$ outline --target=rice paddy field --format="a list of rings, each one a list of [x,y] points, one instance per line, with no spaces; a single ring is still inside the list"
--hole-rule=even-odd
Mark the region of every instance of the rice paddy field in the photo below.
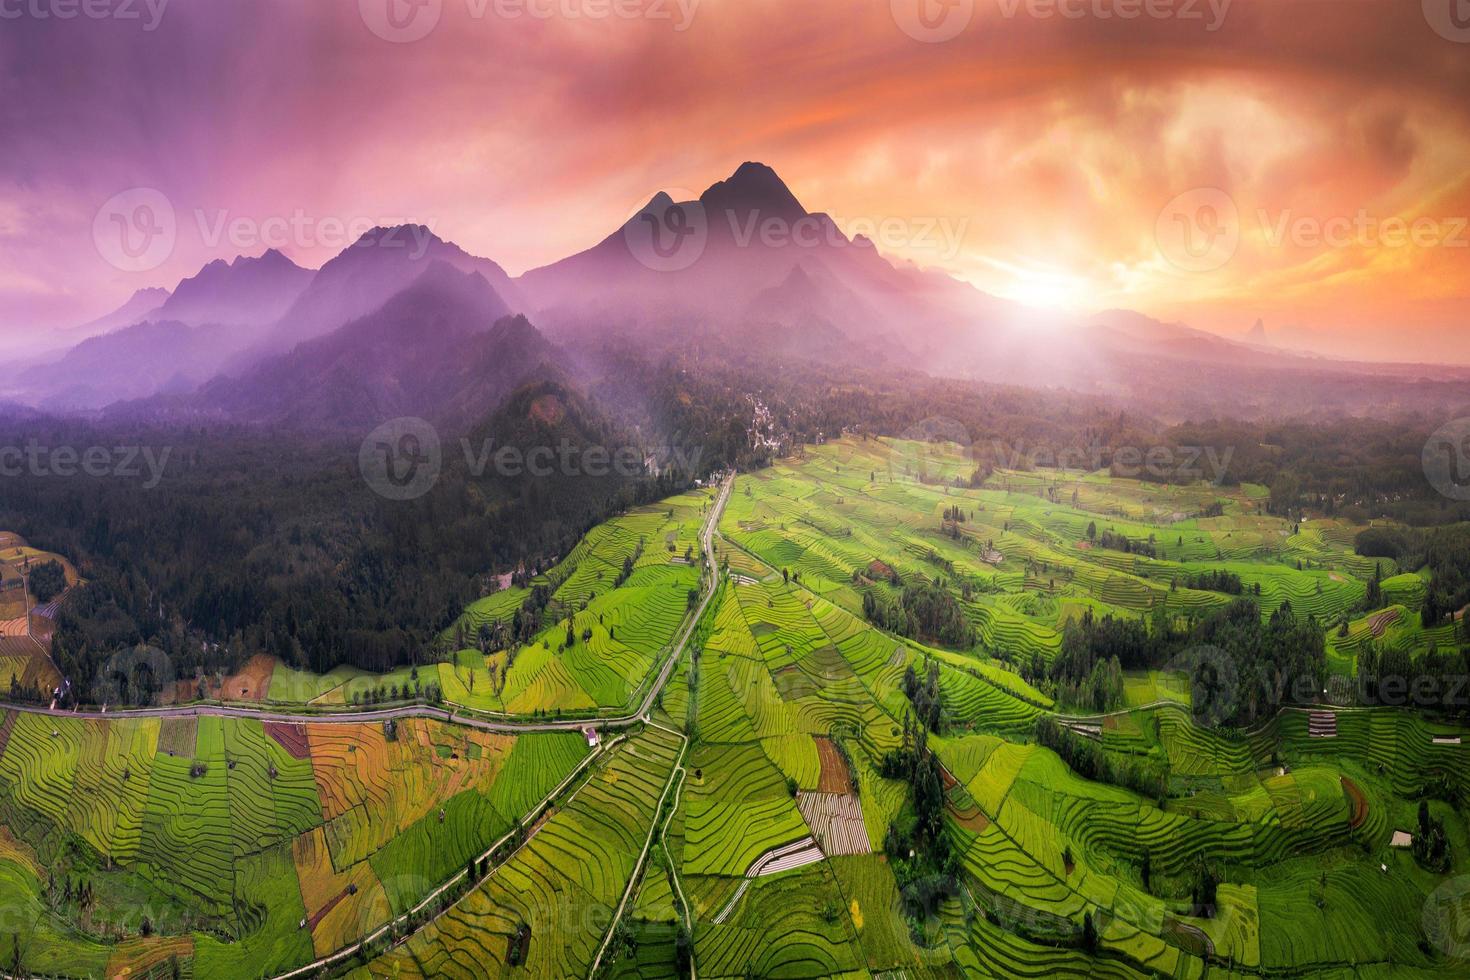
[[[1261,488],[1171,487],[1076,474],[998,473],[977,489],[923,484],[902,469],[915,458],[942,467],[944,452],[853,440],[808,449],[805,456],[738,479],[720,525],[721,590],[677,706],[692,738],[685,792],[669,827],[669,876],[689,897],[693,955],[701,977],[1466,976],[1470,965],[1426,937],[1430,894],[1470,870],[1470,855],[1455,845],[1449,874],[1431,874],[1389,843],[1394,830],[1413,829],[1418,800],[1440,775],[1470,771],[1453,729],[1405,711],[1343,709],[1336,738],[1312,737],[1307,711],[1288,711],[1257,732],[1231,735],[1195,725],[1183,676],[1157,670],[1125,678],[1125,710],[1095,722],[1107,756],[1154,761],[1168,772],[1166,795],[1155,798],[1083,778],[1033,739],[1035,718],[1058,708],[1019,677],[1015,665],[1055,655],[1066,619],[1087,610],[1124,616],[1221,606],[1232,597],[1175,585],[1205,570],[1235,571],[1266,614],[1284,602],[1350,629],[1329,651],[1334,666],[1351,673],[1354,639],[1372,617],[1356,613],[1375,567],[1352,552],[1353,529],[1323,520],[1293,527],[1263,514]],[[895,745],[906,705],[901,674],[927,657],[937,662],[949,724],[935,743],[951,784],[945,831],[961,857],[960,890],[942,901],[937,922],[911,922],[883,844],[887,827],[907,806],[905,785],[879,776],[876,760]],[[877,630],[862,618],[862,591],[885,586],[890,573],[973,584],[965,610],[978,636],[972,649],[937,649]],[[684,915],[661,900],[634,912],[632,933],[652,939],[619,961],[617,976],[679,976],[667,936]],[[1155,559],[1088,547],[1087,524],[1158,544]],[[751,869],[804,839],[816,840],[823,860],[767,875]],[[1202,861],[1221,876],[1214,915],[1196,915],[1190,887]],[[1406,617],[1377,637],[1418,654],[1432,641]],[[1413,603],[1417,576],[1385,568],[1385,602]],[[833,814],[852,812],[866,829],[865,848],[833,829]],[[1436,802],[1452,838],[1470,843],[1460,807]],[[966,510],[958,541],[941,524],[944,510]],[[1083,922],[1097,926],[1097,949],[1086,948]],[[956,456],[949,474],[969,474]]]
[[[7,969],[17,962],[29,974],[80,976],[138,975],[174,967],[197,976],[255,976],[282,973],[353,942],[407,910],[508,832],[582,761],[589,749],[578,732],[498,736],[426,720],[401,720],[390,734],[382,724],[270,724],[241,719],[181,718],[96,721],[11,712],[0,721],[0,909]]]
[[[1204,571],[1233,571],[1268,614],[1286,602],[1329,623],[1329,668],[1349,678],[1365,636],[1417,655],[1442,638],[1416,626],[1424,579],[1353,554],[1354,528],[1328,519],[1292,525],[1264,513],[1262,487],[1171,486],[1064,471],[994,472],[979,487],[934,481],[974,469],[956,448],[846,438],[736,479],[711,545],[717,580],[701,582],[700,528],[714,495],[696,491],[609,521],[529,584],[551,592],[544,628],[514,653],[479,641],[513,619],[531,588],[494,592],[464,611],[446,662],[384,679],[343,670],[321,678],[258,663],[223,683],[273,702],[318,706],[355,703],[364,691],[437,677],[450,704],[532,720],[615,713],[638,701],[689,614],[688,590],[708,587],[710,599],[646,719],[630,719],[593,753],[580,731],[504,736],[418,719],[394,730],[308,718],[293,726],[213,719],[96,722],[7,713],[0,735],[0,922],[15,922],[26,971],[79,976],[158,974],[177,962],[191,976],[275,976],[353,943],[407,910],[525,818],[524,833],[471,890],[323,972],[354,977],[577,977],[700,978],[1323,977],[1470,977],[1458,895],[1470,893],[1470,732],[1418,712],[1347,705],[1287,709],[1249,732],[1197,725],[1183,676],[1158,670],[1126,675],[1121,711],[1081,715],[1026,682],[1018,667],[1056,656],[1069,617],[1212,610],[1234,597],[1184,585]],[[945,721],[928,742],[943,767],[942,833],[954,858],[943,881],[901,884],[888,830],[914,815],[908,782],[882,775],[911,711],[904,675],[935,670]],[[969,585],[962,607],[976,640],[965,648],[930,645],[884,631],[863,618],[864,593],[892,594],[894,577]],[[1037,740],[1038,719],[1059,717],[1109,761],[1145,764],[1164,774],[1156,794],[1085,778]],[[1421,801],[1446,830],[1448,869],[1429,872],[1395,836],[1417,833]],[[1088,527],[1154,543],[1153,558],[1097,547]],[[1209,911],[1193,895],[1202,867],[1219,879]],[[933,913],[914,914],[914,888],[939,888]],[[1383,610],[1361,609],[1373,575],[1382,575]],[[58,890],[81,877],[98,896],[88,904]]]
[[[57,609],[69,590],[82,581],[75,568],[62,556],[32,548],[20,534],[0,530],[0,692],[7,694],[13,690],[35,699],[49,696],[62,679],[49,656]],[[28,586],[29,571],[35,566],[52,561],[62,569],[65,587],[62,593],[42,604]]]

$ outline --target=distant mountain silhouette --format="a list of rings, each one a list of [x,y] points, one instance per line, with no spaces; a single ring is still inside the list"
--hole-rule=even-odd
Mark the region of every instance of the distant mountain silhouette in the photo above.
[[[170,296],[170,290],[159,287],[151,287],[138,290],[121,306],[99,318],[61,331],[63,335],[76,339],[95,336],[138,323],[151,318],[157,318],[158,312]]]
[[[469,426],[493,409],[517,385],[532,377],[540,366],[557,361],[559,352],[523,317],[514,315],[480,272],[463,272],[445,262],[435,261],[423,269],[419,277],[376,310],[332,332],[299,345],[287,353],[267,359],[237,378],[219,378],[200,389],[186,404],[194,413],[247,423],[281,425],[305,429],[370,428],[392,417],[418,415],[453,426]]]
[[[93,411],[122,400],[145,398],[166,388],[191,388],[209,379],[218,371],[230,342],[230,328],[214,326],[197,327],[175,321],[148,321],[85,340],[56,361],[28,369],[19,378],[28,401],[40,407],[59,412]]]
[[[440,261],[464,272],[480,274],[510,309],[520,310],[519,291],[499,265],[488,259],[472,256],[456,245],[444,242],[422,224],[373,228],[318,270],[310,285],[282,315],[273,328],[249,354],[252,359],[286,351],[304,341],[319,337],[382,306],[388,299],[418,279],[430,265]]]
[[[495,261],[474,255],[417,224],[372,229],[313,274],[273,250],[259,257],[212,262],[171,291],[141,291],[119,310],[87,326],[103,333],[49,363],[12,373],[14,396],[55,411],[92,411],[125,400],[118,412],[317,427],[359,426],[393,414],[419,413],[466,425],[550,360],[577,374],[592,365],[604,339],[625,341],[646,356],[705,350],[715,356],[805,358],[857,365],[888,363],[933,374],[1118,395],[1210,381],[1217,393],[1259,381],[1261,371],[1460,378],[1463,369],[1416,365],[1392,367],[1311,356],[1276,343],[1259,320],[1245,337],[1228,338],[1124,309],[1086,316],[1036,309],[991,296],[944,272],[885,256],[863,235],[847,236],[826,213],[809,211],[771,167],[749,161],[690,201],[658,192],[617,229],[586,250],[512,279]]]
[[[24,371],[20,385],[36,404],[62,411],[99,409],[116,401],[143,398],[165,389],[188,390],[214,376],[231,358],[258,341],[262,328],[275,322],[312,279],[312,271],[297,266],[279,252],[271,249],[258,258],[238,257],[232,261],[214,260],[172,290],[139,291],[124,307],[100,321],[105,329],[52,361]],[[161,297],[162,301],[149,310],[142,309]]]
[[[861,347],[875,343],[923,359],[937,356],[960,331],[1008,306],[950,277],[894,265],[863,237],[848,238],[827,214],[807,210],[770,166],[747,162],[692,201],[678,202],[661,192],[610,235],[588,250],[525,274],[517,281],[548,330],[575,336],[614,328],[643,334],[676,333],[684,325],[719,328],[738,336],[746,332],[764,334],[773,323],[818,333],[811,341],[831,344],[830,357],[853,353],[836,340]],[[796,347],[810,346],[792,336]]]
[[[229,324],[254,327],[274,323],[297,299],[313,279],[314,272],[298,266],[276,249],[270,249],[258,258],[238,257],[232,261],[216,260],[207,264],[194,276],[181,281],[159,310],[159,318],[197,325],[208,324]]]

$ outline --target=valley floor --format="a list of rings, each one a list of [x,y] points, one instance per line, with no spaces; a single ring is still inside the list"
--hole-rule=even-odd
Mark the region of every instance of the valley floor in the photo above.
[[[1422,713],[1330,703],[1284,710],[1243,731],[1207,723],[1183,674],[1167,668],[1128,673],[1116,709],[1085,711],[1033,675],[1060,655],[1067,622],[1083,617],[1200,617],[1239,597],[1202,588],[1204,573],[1231,572],[1266,617],[1286,604],[1329,624],[1328,672],[1348,678],[1365,637],[1417,654],[1455,639],[1411,625],[1422,578],[1354,555],[1353,528],[1330,520],[1288,524],[1264,513],[1262,488],[1158,485],[1062,471],[1001,472],[972,487],[966,457],[945,447],[845,438],[713,490],[689,493],[602,524],[562,561],[474,604],[446,634],[446,659],[383,678],[347,671],[318,678],[263,660],[208,690],[215,716],[61,717],[9,709],[0,724],[0,888],[0,969],[70,975],[283,975],[309,966],[356,977],[947,977],[1470,976],[1456,917],[1470,871],[1470,829],[1464,817],[1470,732]],[[942,833],[954,861],[929,877],[907,853],[890,853],[890,828],[912,824],[916,802],[884,758],[910,746],[908,673],[936,678],[943,721],[927,741],[943,770]],[[864,606],[920,581],[949,591],[972,634],[964,646],[908,638],[874,626]],[[1112,767],[1159,773],[1157,793],[1084,777],[1038,737],[1054,721]],[[1421,803],[1448,838],[1448,868],[1431,873],[1394,836],[1419,833]],[[1193,897],[1203,867],[1220,879],[1207,916]],[[1150,544],[1149,555],[1100,546],[1104,536]],[[1380,576],[1384,608],[1362,610],[1372,576]],[[432,682],[443,706],[384,707],[425,698]]]

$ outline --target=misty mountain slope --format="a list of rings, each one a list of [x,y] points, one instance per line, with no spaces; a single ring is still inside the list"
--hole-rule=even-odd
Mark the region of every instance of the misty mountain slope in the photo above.
[[[381,307],[384,303],[419,278],[432,264],[443,263],[463,272],[479,274],[511,310],[523,310],[519,290],[500,266],[491,260],[470,255],[458,246],[441,240],[422,225],[406,225],[389,228],[374,228],[320,268],[310,284],[259,343],[236,366],[293,348],[297,344],[326,334]]]
[[[277,250],[271,248],[258,258],[238,257],[232,261],[216,260],[207,264],[194,276],[181,281],[159,310],[160,317],[192,324],[227,324],[257,326],[274,323],[297,299],[312,281],[315,272],[297,265]]]
[[[215,375],[224,357],[221,351],[229,346],[230,328],[217,326],[197,327],[174,321],[147,321],[82,341],[56,361],[28,369],[19,378],[28,401],[47,410],[60,412],[93,411],[123,400],[145,398],[166,389],[189,390]]]
[[[542,365],[559,360],[558,351],[523,317],[515,316],[479,273],[464,273],[446,263],[434,262],[419,278],[376,310],[327,335],[300,344],[288,353],[265,361],[236,378],[222,377],[203,387],[191,401],[197,411],[246,423],[280,425],[307,430],[371,427],[394,416],[415,415],[459,426],[471,424],[493,409],[513,387],[535,374]]]
[[[59,332],[63,335],[70,338],[89,338],[150,319],[158,318],[160,309],[170,297],[170,290],[159,287],[150,287],[136,290],[127,301],[116,309],[94,320]]]
[[[258,341],[262,326],[274,323],[309,283],[314,273],[298,266],[273,249],[258,258],[238,257],[229,263],[218,259],[180,283],[172,293],[165,290],[140,291],[123,307],[87,328],[101,324],[108,329],[68,350],[57,359],[23,372],[21,388],[35,404],[59,411],[90,411],[121,401],[143,398],[159,393],[188,391],[212,377],[235,355]],[[118,322],[129,315],[138,317],[125,325]]]
[[[945,345],[928,334],[951,335],[961,313],[983,311],[988,297],[956,281],[940,303],[935,280],[892,265],[864,237],[848,238],[826,214],[809,212],[769,166],[746,162],[728,179],[712,185],[697,201],[677,202],[661,192],[622,226],[593,247],[554,264],[526,272],[518,281],[548,325],[572,334],[610,326],[653,329],[674,320],[718,326],[738,333],[752,323],[779,323],[794,328],[836,329],[849,341],[914,351]],[[796,306],[782,310],[782,289]]]

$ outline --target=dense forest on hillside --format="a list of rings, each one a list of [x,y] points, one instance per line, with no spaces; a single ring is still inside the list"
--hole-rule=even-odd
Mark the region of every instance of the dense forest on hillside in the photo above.
[[[614,344],[586,357],[575,381],[547,381],[518,392],[492,417],[466,433],[444,433],[444,472],[430,493],[409,502],[386,501],[370,492],[357,469],[361,435],[315,436],[227,427],[149,428],[112,423],[47,421],[28,414],[0,424],[0,445],[143,446],[170,452],[156,488],[123,478],[8,477],[0,504],[0,527],[17,529],[39,546],[69,556],[92,584],[63,612],[56,655],[81,692],[96,665],[119,649],[144,641],[165,649],[183,674],[232,667],[256,651],[320,672],[344,663],[375,670],[430,657],[432,640],[497,574],[524,564],[541,568],[597,522],[632,505],[667,495],[705,474],[735,464],[747,470],[843,432],[968,442],[977,481],[997,467],[1024,469],[1063,462],[1079,468],[1110,469],[1154,447],[1168,447],[1177,461],[1216,461],[1220,483],[1259,482],[1271,488],[1269,508],[1284,515],[1309,511],[1437,522],[1470,516],[1465,507],[1435,496],[1416,467],[1426,422],[1218,423],[1168,427],[1097,397],[935,379],[913,373],[832,368],[807,362],[763,367],[689,352],[648,360]],[[513,476],[475,470],[479,447],[553,445],[564,440],[578,446],[636,446],[653,464],[638,475]],[[1410,536],[1375,546],[1409,568],[1422,556],[1436,568],[1435,609],[1459,608],[1467,600],[1462,545]],[[941,633],[943,617],[926,617],[919,633]],[[1090,667],[1056,681],[1085,687]],[[549,419],[539,408],[549,397],[560,407]]]

